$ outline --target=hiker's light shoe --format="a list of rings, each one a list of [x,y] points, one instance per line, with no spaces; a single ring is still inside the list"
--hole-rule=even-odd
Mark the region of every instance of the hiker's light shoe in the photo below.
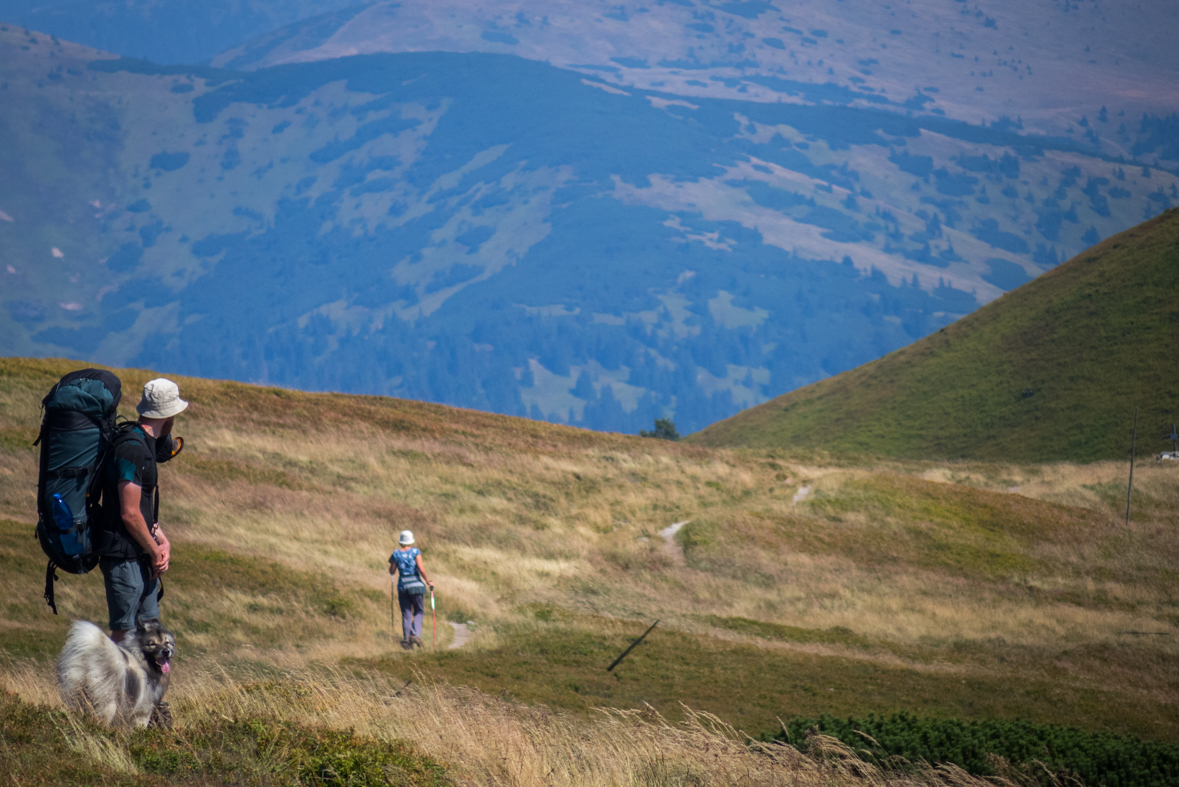
[[[411,645],[415,645],[420,648],[424,648],[424,644],[420,637],[416,635],[411,635],[410,639]]]
[[[401,643],[401,647],[405,650],[412,650],[414,644],[409,640],[403,640]]]

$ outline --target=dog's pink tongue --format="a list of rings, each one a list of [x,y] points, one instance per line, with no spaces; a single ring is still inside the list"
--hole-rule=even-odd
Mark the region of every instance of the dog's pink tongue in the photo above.
[[[160,665],[160,669],[163,674],[169,673],[170,669],[170,664],[166,662],[164,664]]]

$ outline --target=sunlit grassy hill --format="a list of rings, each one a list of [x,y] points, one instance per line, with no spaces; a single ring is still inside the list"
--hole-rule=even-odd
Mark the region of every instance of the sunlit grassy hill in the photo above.
[[[709,427],[691,438],[695,444],[815,449],[913,457],[962,457],[1035,461],[1057,460],[1088,461],[1128,457],[1136,405],[1139,409],[1139,451],[1152,454],[1171,447],[1162,437],[1179,417],[1179,392],[1173,382],[1179,355],[1179,210],[1174,210],[1117,235],[935,334],[864,366],[782,396]]]
[[[190,408],[177,423],[187,449],[161,472],[162,522],[175,544],[162,610],[179,641],[172,696],[185,739],[91,739],[61,721],[66,746],[136,776],[190,756],[176,749],[199,739],[264,751],[268,727],[242,727],[254,712],[408,742],[470,783],[568,784],[675,784],[710,763],[695,756],[717,740],[648,730],[624,735],[593,708],[653,708],[674,724],[688,720],[684,704],[754,734],[777,731],[779,717],[907,712],[936,717],[1026,719],[1179,742],[1175,525],[1179,490],[1174,469],[1146,465],[1136,477],[1133,520],[1122,525],[1124,467],[1119,463],[1031,465],[994,463],[860,462],[819,452],[719,449],[609,434],[395,399],[307,393],[177,377]],[[51,668],[71,618],[104,621],[101,576],[61,577],[55,618],[42,601],[45,562],[33,538],[38,401],[77,361],[0,359],[0,566],[7,594],[0,616],[0,677],[27,702],[55,704]],[[439,651],[403,652],[393,630],[386,560],[400,529],[414,529],[437,587]],[[769,761],[752,755],[710,779],[734,784]],[[611,673],[604,668],[656,618],[660,626]],[[128,415],[148,370],[122,370]],[[291,752],[303,745],[299,726],[290,733]],[[659,763],[675,771],[639,779]],[[3,707],[0,716],[11,721],[21,706]],[[621,762],[609,776],[595,762]],[[456,650],[456,623],[469,639]],[[659,532],[687,521],[673,537]]]

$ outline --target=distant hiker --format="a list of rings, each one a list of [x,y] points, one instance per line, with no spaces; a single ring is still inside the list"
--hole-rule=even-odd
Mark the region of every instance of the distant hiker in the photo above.
[[[427,588],[432,592],[434,587],[423,567],[420,550],[413,546],[415,540],[411,530],[403,530],[400,535],[398,549],[393,552],[389,560],[389,572],[391,576],[397,576],[396,591],[402,616],[403,632],[402,648],[410,651],[414,646],[425,647],[420,637],[424,614],[424,599]]]
[[[109,512],[99,537],[100,568],[104,577],[112,639],[119,643],[128,631],[135,631],[138,621],[159,620],[160,577],[170,566],[171,545],[159,524],[158,464],[169,460],[180,451],[184,441],[170,437],[174,420],[189,404],[180,397],[178,385],[160,377],[144,385],[142,401],[136,407],[140,417],[136,423],[120,429],[111,446],[111,454],[106,464],[103,494],[104,506]]]

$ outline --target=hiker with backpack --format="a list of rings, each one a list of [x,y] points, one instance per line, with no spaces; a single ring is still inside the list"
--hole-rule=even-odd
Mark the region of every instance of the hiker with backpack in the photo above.
[[[142,399],[136,409],[140,417],[134,425],[121,429],[113,441],[104,471],[103,488],[105,519],[99,545],[99,565],[104,577],[112,639],[119,643],[127,631],[135,629],[137,620],[159,620],[160,577],[169,567],[171,546],[158,521],[158,464],[172,458],[179,450],[171,436],[174,420],[189,404],[180,397],[178,386],[170,380],[160,378],[148,382],[144,387]]]
[[[183,447],[183,439],[170,437],[175,417],[187,407],[175,383],[161,378],[145,384],[137,422],[116,424],[117,409],[121,398],[121,381],[109,371],[88,368],[65,375],[44,398],[41,430],[36,444],[41,446],[37,503],[39,516],[36,533],[47,559],[45,601],[57,615],[53,589],[58,567],[72,574],[86,574],[98,565],[103,573],[112,639],[118,642],[140,622],[159,618],[160,577],[170,563],[170,545],[158,522],[158,464],[174,457]]]
[[[427,587],[432,594],[434,586],[423,567],[420,550],[413,546],[415,542],[412,531],[405,530],[400,533],[399,548],[392,553],[389,560],[389,572],[392,577],[396,577],[395,587],[400,609],[402,614],[403,634],[402,648],[410,651],[415,645],[420,648],[425,646],[420,637],[423,620]]]

